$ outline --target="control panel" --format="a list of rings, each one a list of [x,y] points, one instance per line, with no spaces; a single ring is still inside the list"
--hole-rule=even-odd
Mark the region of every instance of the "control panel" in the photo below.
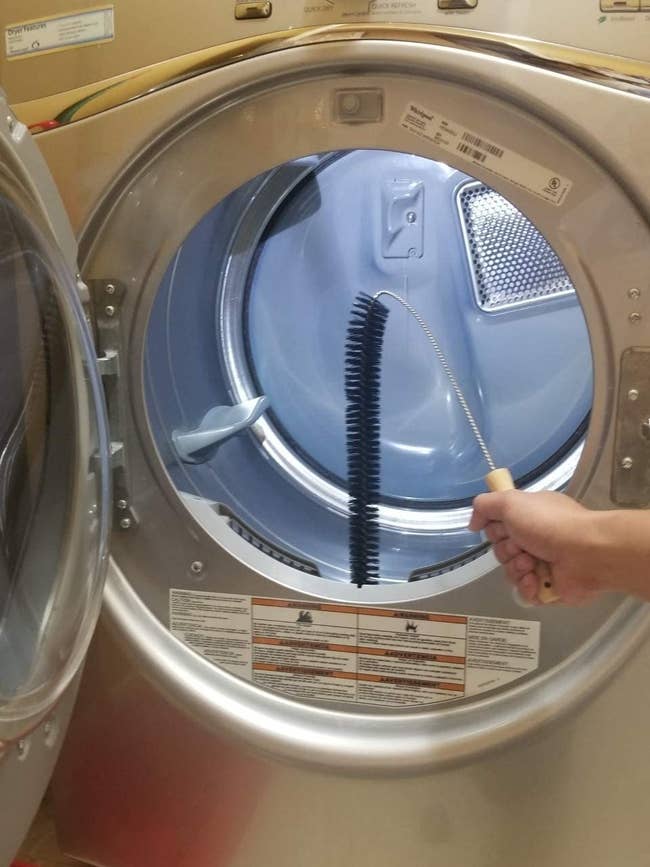
[[[635,12],[650,11],[650,2],[647,0],[600,0],[600,5],[601,11],[608,12]]]
[[[650,61],[650,0],[514,0],[250,0],[243,2],[236,0],[234,4],[234,20],[241,22],[238,36],[259,26],[261,32],[309,26],[359,22],[423,24],[445,26],[524,37],[637,59]]]

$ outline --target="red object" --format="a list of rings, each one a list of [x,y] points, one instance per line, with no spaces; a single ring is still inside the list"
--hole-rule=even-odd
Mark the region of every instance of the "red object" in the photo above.
[[[30,132],[35,133],[41,132],[56,128],[61,125],[59,121],[55,120],[48,120],[32,124],[29,127]],[[27,867],[34,867],[36,866],[27,864]],[[20,862],[15,862],[19,867],[20,867]],[[15,867],[15,865],[11,865],[11,867]]]

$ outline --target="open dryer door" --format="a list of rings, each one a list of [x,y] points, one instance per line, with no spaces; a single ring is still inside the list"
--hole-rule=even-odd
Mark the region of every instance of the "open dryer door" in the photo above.
[[[56,189],[25,126],[16,121],[0,97],[0,397],[0,863],[7,863],[14,853],[40,801],[56,756],[65,710],[49,717],[80,669],[99,612],[106,554],[109,479],[107,433],[99,379],[74,272],[75,242]]]

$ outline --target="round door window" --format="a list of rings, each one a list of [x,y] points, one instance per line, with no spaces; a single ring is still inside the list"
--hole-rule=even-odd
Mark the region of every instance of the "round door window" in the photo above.
[[[498,466],[508,466],[520,485],[561,489],[576,467],[592,401],[592,364],[587,328],[572,283],[560,260],[534,225],[503,196],[457,169],[414,155],[379,151],[334,152],[294,161],[254,179],[208,213],[191,232],[169,266],[150,316],[145,361],[146,394],[152,428],[169,473],[179,492],[209,501],[251,545],[302,571],[348,582],[345,363],[346,330],[356,295],[388,290],[414,306],[436,336]],[[447,376],[419,324],[398,304],[390,302],[381,372],[380,574],[384,582],[402,582],[435,576],[475,557],[482,549],[480,538],[466,530],[471,499],[483,489],[488,466]]]
[[[47,709],[66,686],[78,668],[94,628],[101,597],[101,580],[106,551],[107,443],[103,411],[93,356],[73,278],[38,221],[27,216],[29,209],[17,204],[17,194],[0,195],[0,722],[16,724]]]

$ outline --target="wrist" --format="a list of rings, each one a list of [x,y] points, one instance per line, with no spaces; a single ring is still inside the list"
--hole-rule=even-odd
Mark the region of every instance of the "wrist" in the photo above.
[[[642,511],[621,510],[616,511],[588,512],[590,527],[585,535],[588,561],[594,580],[600,589],[631,594],[650,600],[650,515]]]

